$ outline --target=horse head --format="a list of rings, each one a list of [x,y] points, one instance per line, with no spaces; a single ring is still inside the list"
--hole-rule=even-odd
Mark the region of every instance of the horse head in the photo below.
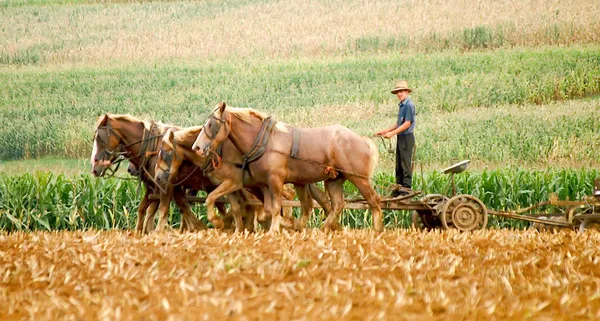
[[[191,149],[196,152],[200,156],[204,157],[208,156],[211,151],[215,151],[218,146],[226,140],[229,135],[232,123],[227,121],[225,112],[226,106],[225,102],[220,102],[217,106],[204,125],[201,131],[198,135]]]
[[[178,149],[177,143],[175,137],[174,128],[169,128],[163,137],[161,146],[158,153],[158,157],[155,168],[155,179],[158,184],[165,185],[178,175],[178,170],[183,161],[183,157]]]
[[[121,160],[128,159],[133,163],[134,168],[141,172],[140,163],[148,149],[152,149],[158,136],[152,134],[152,124],[141,120],[129,115],[107,114],[103,116],[99,117],[95,130],[92,154],[90,158],[93,176],[104,176],[107,171],[112,165],[120,163]]]
[[[196,139],[202,129],[203,128],[198,126],[180,129],[172,128],[167,131],[163,137],[158,154],[158,159],[155,168],[155,180],[160,184],[172,183],[179,173],[179,169],[185,160],[193,163],[197,166],[204,166],[207,160],[207,158],[198,155],[192,151],[192,146]]]
[[[92,174],[98,177],[103,176],[108,168],[117,161],[117,160],[123,153],[124,142],[122,136],[112,127],[110,115],[106,114],[99,118],[95,131],[92,154],[90,160],[92,168]]]

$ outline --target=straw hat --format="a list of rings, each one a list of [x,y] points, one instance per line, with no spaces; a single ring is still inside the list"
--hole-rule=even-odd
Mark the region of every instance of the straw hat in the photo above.
[[[400,91],[403,90],[407,90],[412,93],[412,89],[409,88],[406,80],[401,80],[399,81],[398,81],[394,89],[391,90],[391,93],[395,94]]]

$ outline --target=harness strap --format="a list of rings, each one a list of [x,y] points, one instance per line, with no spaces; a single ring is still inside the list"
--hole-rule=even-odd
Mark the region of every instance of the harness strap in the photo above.
[[[213,160],[212,155],[207,159],[206,163],[202,169],[202,171],[205,176],[216,168],[215,167]],[[220,144],[217,148],[215,152],[216,155],[219,163],[222,156],[222,148],[223,144]]]
[[[297,157],[299,150],[299,145],[300,135],[299,131],[295,128],[292,128],[292,136],[293,138],[291,151],[290,156],[293,158],[297,158]]]
[[[141,184],[143,173],[149,176],[148,170],[146,168],[152,156],[148,157],[147,153],[149,146],[151,152],[156,150],[158,146],[158,140],[156,135],[152,136],[158,129],[157,125],[153,120],[151,124],[149,131],[144,127],[142,141],[140,147],[139,157],[140,161],[139,169],[142,174],[138,181],[137,192],[139,196],[141,188]],[[153,142],[150,145],[150,139]],[[153,180],[152,176],[149,178]]]
[[[256,160],[262,156],[266,150],[266,146],[270,137],[273,128],[277,121],[269,116],[263,120],[263,122],[251,149],[251,150],[242,157],[243,162],[242,169],[246,170],[248,167],[248,163]]]

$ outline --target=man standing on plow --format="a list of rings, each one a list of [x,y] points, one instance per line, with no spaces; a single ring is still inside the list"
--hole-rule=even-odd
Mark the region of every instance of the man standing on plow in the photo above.
[[[375,136],[381,136],[387,139],[397,136],[396,157],[396,165],[395,170],[396,182],[399,186],[393,190],[392,197],[408,194],[412,186],[412,157],[415,144],[414,131],[416,120],[416,115],[415,106],[409,96],[412,91],[409,87],[406,80],[400,80],[391,92],[397,96],[400,102],[397,122],[392,126],[376,133]]]

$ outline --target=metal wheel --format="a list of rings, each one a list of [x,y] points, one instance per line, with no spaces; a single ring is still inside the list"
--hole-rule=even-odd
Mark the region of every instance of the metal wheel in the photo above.
[[[423,228],[430,229],[441,227],[441,223],[434,210],[416,210],[412,212],[412,223],[415,228],[419,229]],[[420,199],[420,201],[425,204],[427,204],[433,208],[437,205],[445,202],[449,199],[445,195],[437,194],[429,194]]]
[[[579,229],[580,232],[583,232],[591,230],[594,231],[600,231],[600,218],[585,218],[581,223]]]
[[[452,227],[462,231],[468,231],[476,229],[486,229],[488,219],[486,207],[480,200],[473,196],[469,195],[457,195],[448,200],[438,213],[443,229],[449,229]]]

